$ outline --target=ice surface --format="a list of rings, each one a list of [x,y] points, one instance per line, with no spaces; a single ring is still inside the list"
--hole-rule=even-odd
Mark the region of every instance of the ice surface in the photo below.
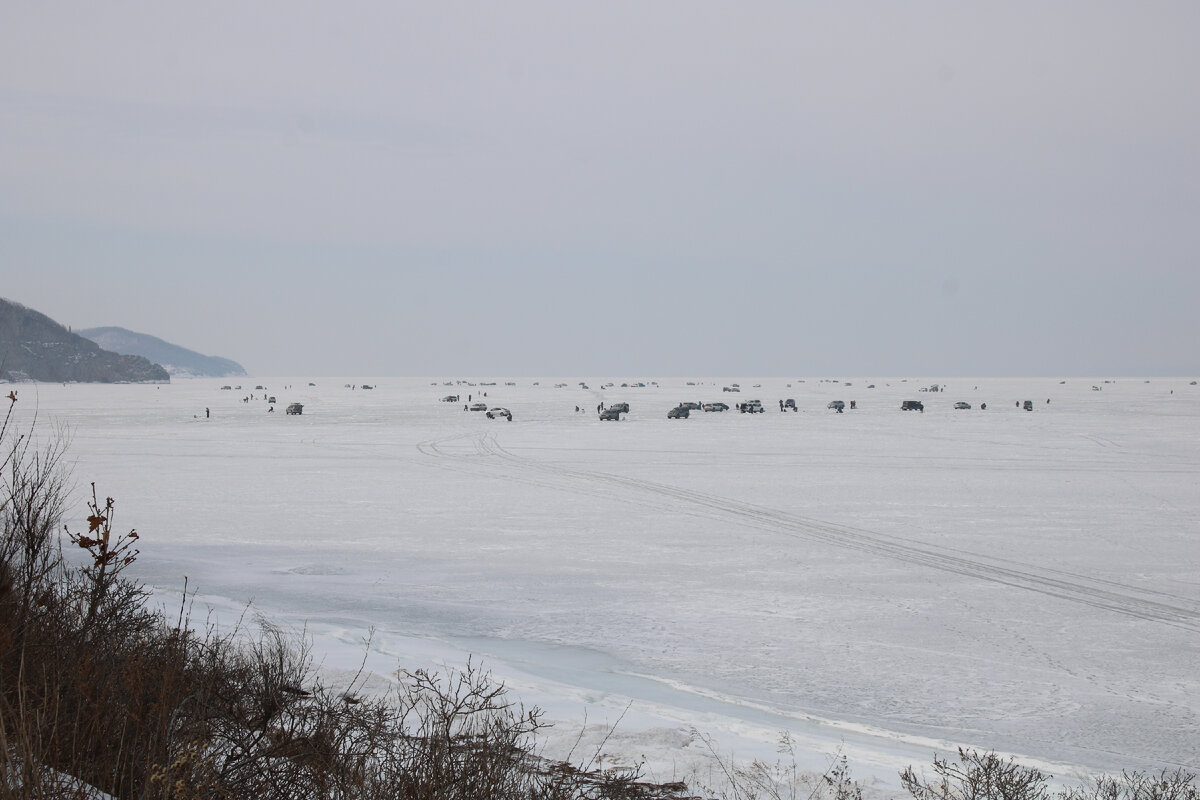
[[[250,379],[278,398],[278,412],[268,413],[263,391],[220,391],[228,379],[181,380],[167,386],[18,385],[22,412],[38,407],[40,435],[68,424],[80,518],[88,482],[117,499],[118,523],[142,534],[139,575],[161,590],[166,603],[188,583],[221,619],[234,620],[247,602],[277,621],[308,627],[326,669],[339,676],[355,669],[374,630],[367,666],[385,677],[399,666],[461,665],[473,653],[523,699],[562,721],[553,748],[622,720],[606,744],[609,759],[644,760],[654,778],[675,778],[704,753],[693,727],[736,758],[774,757],[778,732],[789,729],[801,746],[801,767],[821,769],[840,746],[856,776],[894,784],[896,771],[960,744],[1014,753],[1053,772],[1200,765],[1200,389],[1185,380],[852,379],[854,386],[812,379],[659,380],[660,386],[619,388],[631,376],[523,379],[497,377],[493,386],[445,385],[432,379]],[[682,400],[728,400],[761,398],[766,415],[694,412],[688,420],[667,420],[666,411]],[[462,410],[468,396],[511,409],[513,422]],[[600,402],[629,401],[632,411],[619,422],[600,422],[594,411]],[[800,413],[778,413],[778,399],[796,397]],[[858,403],[841,415],[825,408],[833,398]],[[899,411],[904,399],[924,400],[925,413]],[[302,417],[281,413],[290,401],[305,404]],[[721,394],[735,380],[745,387],[740,395]],[[935,382],[948,391],[918,393]]]

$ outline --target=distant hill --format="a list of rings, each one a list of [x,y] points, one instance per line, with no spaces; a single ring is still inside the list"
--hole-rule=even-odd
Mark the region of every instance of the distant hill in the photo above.
[[[14,302],[0,299],[0,380],[15,381],[28,380],[50,382],[169,382],[170,376],[164,368],[141,356],[120,354],[103,349],[93,341],[73,333],[45,315]]]
[[[123,328],[110,326],[78,330],[79,335],[95,342],[105,349],[121,354],[142,356],[164,367],[174,377],[222,377],[247,375],[245,369],[235,361],[213,356],[206,356],[194,351],[172,344],[150,335],[133,332]]]

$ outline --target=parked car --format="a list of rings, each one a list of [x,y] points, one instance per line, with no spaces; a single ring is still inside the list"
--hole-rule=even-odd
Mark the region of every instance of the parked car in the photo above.
[[[488,407],[486,403],[479,402],[472,404],[469,408],[470,411],[487,411]]]
[[[688,418],[690,414],[690,409],[682,405],[680,405],[668,411],[667,417],[670,419]]]
[[[683,402],[679,404],[680,407],[685,408],[689,410],[700,410],[702,407],[701,403],[688,401],[689,402]]]
[[[1025,400],[1022,405],[1023,409],[1027,411],[1033,411],[1033,404],[1031,400]]]
[[[460,401],[460,395],[448,395],[441,398],[441,402],[456,403]]]
[[[957,410],[967,410],[971,409],[971,405],[968,403],[963,401],[959,401],[954,404],[954,408]]]
[[[299,403],[292,403],[287,406],[285,413],[289,415],[301,415],[303,411],[303,405]]]
[[[910,410],[917,410],[923,412],[923,403],[919,401],[911,400],[902,401],[901,410],[909,411]]]
[[[765,410],[762,405],[760,400],[751,400],[738,404],[739,411],[743,413],[764,413]]]
[[[729,406],[722,402],[711,402],[703,404],[702,410],[706,412],[723,412],[728,410]]]
[[[272,404],[276,403],[276,397],[271,395],[268,399],[268,404]]]
[[[827,406],[828,409],[832,409],[840,412],[844,411],[845,405],[844,401],[839,400],[835,400],[830,402]]]
[[[797,405],[795,400],[791,398],[784,400],[783,407],[786,411],[787,410],[797,411]]]
[[[487,410],[486,415],[489,419],[495,419],[500,417],[504,417],[510,422],[512,418],[511,412],[507,409],[502,407],[495,407]]]
[[[629,413],[629,404],[626,402],[619,402],[621,403],[616,403],[609,406],[609,410],[616,410],[622,413]]]
[[[614,420],[619,421],[621,410],[617,405],[603,410],[599,414],[599,419],[603,421]]]
[[[740,388],[736,386],[727,386],[722,389],[723,392],[740,392]]]

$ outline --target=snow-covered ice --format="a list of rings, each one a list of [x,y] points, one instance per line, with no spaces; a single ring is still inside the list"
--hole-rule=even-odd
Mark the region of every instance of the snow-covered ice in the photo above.
[[[221,619],[235,619],[248,601],[273,620],[308,628],[323,664],[335,677],[358,666],[373,630],[367,667],[385,676],[399,667],[461,665],[474,654],[527,703],[543,706],[571,742],[580,725],[620,725],[605,746],[666,781],[703,749],[693,727],[735,758],[773,757],[778,734],[792,731],[803,767],[819,769],[841,747],[855,776],[894,785],[896,771],[960,744],[1012,753],[1062,776],[1075,770],[1200,766],[1200,389],[1185,379],[850,379],[851,384],[808,379],[661,380],[644,388],[619,388],[630,376],[587,376],[588,390],[575,378],[500,378],[491,386],[446,385],[436,379],[241,379],[242,390],[220,390],[230,379],[179,380],[171,385],[20,385],[19,408],[27,422],[36,405],[41,436],[68,425],[78,523],[88,482],[117,500],[117,527],[136,527],[143,538],[137,573],[169,599],[187,584]],[[693,412],[688,420],[667,420],[666,411],[680,401],[762,399],[765,415]],[[462,409],[482,393],[514,413],[512,423]],[[595,405],[627,400],[633,410],[619,422],[599,422]],[[778,413],[778,399],[795,397],[800,413]],[[841,415],[825,408],[835,398],[858,404]],[[925,401],[925,413],[899,411],[907,398]],[[270,414],[258,382],[280,401]],[[301,417],[282,413],[290,401],[305,404]],[[946,392],[917,392],[935,382]],[[740,395],[720,390],[736,380]]]

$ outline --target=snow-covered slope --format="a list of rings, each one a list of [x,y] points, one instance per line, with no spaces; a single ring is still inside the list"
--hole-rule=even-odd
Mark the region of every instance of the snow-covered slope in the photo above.
[[[161,365],[174,377],[229,377],[246,375],[245,369],[238,363],[228,359],[204,355],[149,335],[109,326],[80,330],[77,334],[95,342],[106,349],[117,353],[142,356]]]

